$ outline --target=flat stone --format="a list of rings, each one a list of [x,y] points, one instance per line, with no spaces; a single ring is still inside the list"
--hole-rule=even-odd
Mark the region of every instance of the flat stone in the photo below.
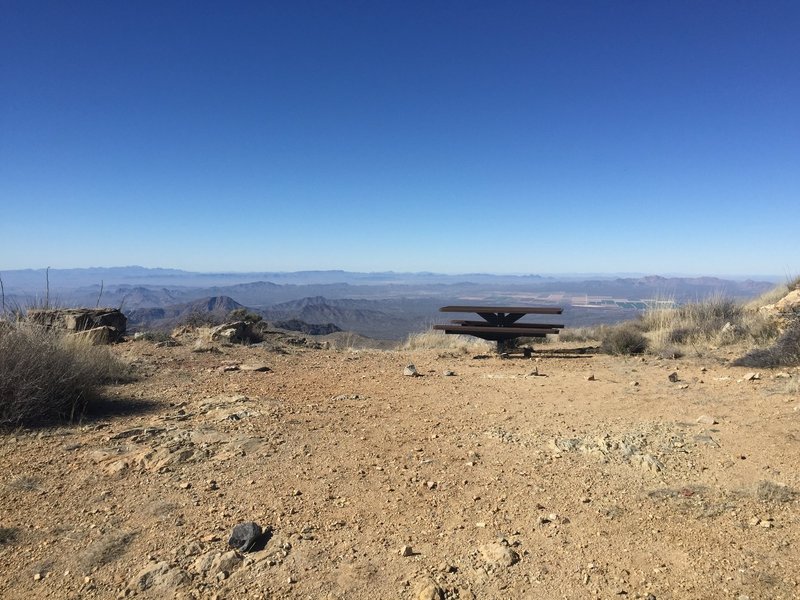
[[[708,415],[702,415],[696,419],[697,424],[713,425],[718,423],[718,421],[712,417]]]
[[[245,364],[240,366],[240,371],[261,372],[267,372],[271,371],[270,367],[264,364],[258,363],[260,364]]]

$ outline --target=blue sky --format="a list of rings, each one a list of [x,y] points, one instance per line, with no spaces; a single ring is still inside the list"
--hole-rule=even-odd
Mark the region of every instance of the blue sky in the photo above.
[[[1,0],[0,19],[0,268],[105,266],[135,264],[209,271],[332,269],[507,273],[622,272],[709,274],[800,274],[800,4],[794,1],[738,2],[470,2],[46,2]]]

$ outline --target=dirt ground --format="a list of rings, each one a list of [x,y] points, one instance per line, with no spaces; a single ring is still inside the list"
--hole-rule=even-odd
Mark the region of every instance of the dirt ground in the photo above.
[[[727,366],[728,354],[671,360],[580,354],[563,345],[541,346],[532,359],[483,357],[446,350],[400,351],[315,349],[299,346],[227,346],[214,353],[192,353],[190,344],[170,348],[139,340],[120,344],[112,350],[133,366],[136,380],[109,389],[109,399],[79,425],[0,433],[0,598],[356,598],[445,599],[525,598],[800,599],[800,418],[799,371],[761,371],[758,379],[746,380],[748,369]],[[226,545],[233,526],[251,520],[267,530],[252,551],[240,555]],[[408,363],[416,364],[418,378],[402,374]],[[244,370],[262,364],[270,371]]]

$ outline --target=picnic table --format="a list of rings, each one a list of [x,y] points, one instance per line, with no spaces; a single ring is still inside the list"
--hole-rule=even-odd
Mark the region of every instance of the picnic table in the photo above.
[[[447,334],[460,334],[469,335],[497,342],[499,353],[504,353],[509,345],[520,337],[529,337],[542,338],[549,334],[557,334],[565,325],[553,323],[533,323],[519,322],[522,317],[532,314],[549,315],[555,315],[563,313],[563,308],[557,307],[474,306],[446,306],[439,308],[440,312],[461,313],[476,313],[482,320],[474,320],[456,319],[445,325],[434,325],[434,329],[443,331]],[[529,355],[529,350],[524,354]]]

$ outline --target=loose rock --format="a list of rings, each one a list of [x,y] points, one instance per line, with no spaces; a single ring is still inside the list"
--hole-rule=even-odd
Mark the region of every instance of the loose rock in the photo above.
[[[261,526],[254,522],[245,522],[237,524],[233,529],[232,533],[228,541],[228,545],[236,548],[241,552],[246,552],[251,549],[255,543],[262,534],[262,530]]]
[[[443,592],[441,588],[433,582],[428,582],[421,587],[416,596],[416,600],[442,600],[443,596]]]
[[[698,424],[713,425],[718,423],[718,421],[712,417],[708,415],[700,415],[702,416],[698,417],[696,421]]]
[[[492,542],[482,546],[479,549],[481,556],[489,568],[507,568],[519,561],[519,555],[513,550],[506,545],[499,542]]]

